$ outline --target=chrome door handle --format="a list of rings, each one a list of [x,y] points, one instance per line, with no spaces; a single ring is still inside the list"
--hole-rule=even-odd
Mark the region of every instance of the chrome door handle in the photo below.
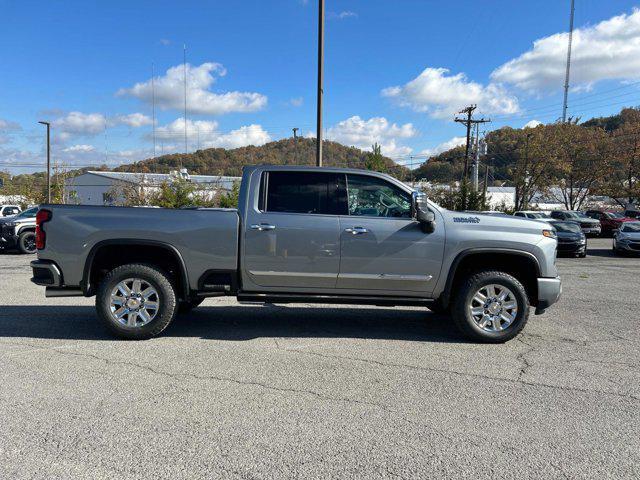
[[[365,234],[369,231],[366,228],[362,227],[353,227],[351,228],[347,228],[346,227],[345,232],[350,233],[353,235]]]
[[[264,223],[260,223],[262,224],[255,224],[251,225],[251,229],[261,231],[266,231],[275,230],[277,226]]]

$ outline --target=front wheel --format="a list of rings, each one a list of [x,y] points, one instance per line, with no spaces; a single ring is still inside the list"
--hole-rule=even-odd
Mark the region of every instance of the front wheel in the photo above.
[[[529,301],[524,286],[513,276],[501,271],[484,271],[473,274],[462,284],[455,297],[452,308],[453,319],[460,331],[467,337],[473,340],[488,343],[501,343],[513,338],[524,328],[529,316]]]
[[[141,340],[151,338],[160,334],[171,322],[175,316],[177,308],[177,302],[174,287],[166,273],[153,266],[141,264],[128,264],[116,268],[109,272],[100,284],[96,296],[96,307],[98,316],[107,329],[120,338],[134,340]]]
[[[18,240],[18,247],[21,253],[26,254],[32,254],[36,252],[35,232],[31,231],[27,231],[20,234]]]

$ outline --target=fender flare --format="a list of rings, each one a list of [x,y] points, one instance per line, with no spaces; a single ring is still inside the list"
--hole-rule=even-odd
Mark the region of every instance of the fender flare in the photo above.
[[[117,239],[105,240],[95,243],[86,258],[81,282],[80,286],[85,296],[90,296],[94,286],[90,284],[90,275],[94,260],[97,253],[102,247],[116,245],[126,245],[147,246],[160,247],[170,252],[178,261],[183,285],[182,294],[184,298],[189,298],[190,287],[188,274],[186,265],[182,256],[177,248],[170,244],[162,241],[141,239],[128,239]]]
[[[448,305],[451,297],[451,290],[453,286],[453,281],[458,268],[463,259],[471,255],[482,254],[504,254],[515,255],[523,257],[533,261],[536,268],[536,276],[541,277],[541,271],[539,262],[536,256],[528,251],[504,248],[471,248],[461,251],[455,258],[450,266],[445,285],[445,287],[441,296],[443,305]]]

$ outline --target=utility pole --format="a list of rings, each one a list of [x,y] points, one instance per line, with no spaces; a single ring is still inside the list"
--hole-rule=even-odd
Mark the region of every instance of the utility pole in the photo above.
[[[46,126],[46,131],[47,153],[47,203],[51,203],[51,196],[50,173],[50,122],[42,121],[37,122]]]
[[[485,166],[485,175],[483,189],[483,198],[482,202],[483,204],[483,208],[486,208],[486,203],[488,186],[489,170],[489,166],[487,163]]]
[[[324,67],[323,69],[324,51],[324,14],[325,0],[318,0],[319,5],[318,22],[318,68],[317,91],[317,134],[316,157],[316,165],[320,167],[323,163],[322,138],[322,121],[323,85]]]
[[[465,125],[466,129],[466,137],[465,160],[462,180],[466,182],[468,178],[469,156],[471,141],[471,129],[473,125],[490,122],[492,120],[483,118],[479,119],[473,119],[473,113],[477,106],[475,105],[470,105],[459,112],[459,114],[466,114],[466,118],[454,118],[455,122]]]
[[[475,124],[476,129],[474,141],[474,158],[472,164],[472,187],[474,192],[478,191],[479,162],[480,153],[479,146],[479,124]]]
[[[298,138],[297,133],[299,129],[298,127],[293,127],[295,128],[292,128],[293,133],[294,145],[294,164],[296,164],[298,160]]]
[[[155,88],[154,79],[155,73],[154,69],[154,65],[152,62],[152,76],[151,80],[152,88],[152,117],[153,139],[153,153],[154,159],[156,156],[156,127],[155,122],[156,124],[155,117]]]
[[[183,62],[184,84],[184,140],[185,154],[189,153],[188,152],[187,139],[187,78],[186,55],[186,44],[183,44]]]
[[[575,0],[571,0],[569,34],[567,54],[566,71],[565,77],[564,92],[564,97],[562,117],[562,124],[566,121],[567,112],[568,96],[569,87],[570,71],[571,56],[572,44],[573,30],[574,20]]]

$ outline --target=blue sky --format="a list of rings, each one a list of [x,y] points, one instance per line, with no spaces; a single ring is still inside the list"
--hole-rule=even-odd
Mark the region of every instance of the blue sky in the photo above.
[[[36,120],[50,120],[53,124],[53,158],[68,165],[115,164],[143,159],[152,155],[151,64],[155,69],[157,152],[184,151],[182,71],[183,44],[187,46],[188,78],[188,150],[211,146],[233,147],[289,137],[294,126],[307,136],[315,131],[315,100],[317,1],[313,0],[227,1],[131,1],[103,1],[27,2],[1,1],[0,38],[3,67],[0,76],[0,170],[29,171],[42,160],[42,130]],[[368,149],[375,140],[383,145],[383,152],[403,162],[411,155],[426,156],[460,142],[464,127],[452,121],[454,111],[476,102],[480,114],[495,120],[486,128],[521,127],[533,120],[551,122],[560,116],[569,0],[523,1],[326,0],[325,127],[327,138]],[[623,105],[640,105],[640,13],[635,12],[638,2],[626,1],[576,0],[576,39],[569,113],[585,118],[617,112]]]

